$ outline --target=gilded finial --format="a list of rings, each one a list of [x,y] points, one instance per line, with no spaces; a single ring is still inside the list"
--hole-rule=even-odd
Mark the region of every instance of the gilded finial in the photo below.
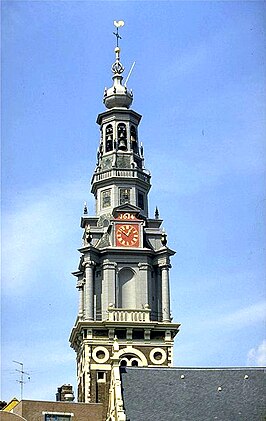
[[[88,214],[87,202],[84,202],[84,206],[83,211],[84,214]]]

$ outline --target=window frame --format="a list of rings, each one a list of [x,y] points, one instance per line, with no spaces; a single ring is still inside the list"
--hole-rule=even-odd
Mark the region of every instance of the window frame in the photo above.
[[[101,193],[101,208],[104,209],[110,207],[111,207],[111,190],[110,188],[108,189],[102,190]],[[104,200],[106,200],[106,198],[109,198],[109,200],[108,205],[104,204]],[[105,196],[106,193],[106,197]]]
[[[131,202],[131,188],[125,187],[120,187],[119,190],[119,205],[122,205],[128,203],[130,204]],[[121,200],[122,198],[122,192],[126,192],[124,191],[128,191],[128,199],[127,201],[123,201]]]
[[[70,419],[75,416],[73,415],[75,414],[66,412],[61,412],[55,411],[57,412],[49,411],[45,411],[41,413],[44,417],[44,421],[67,421],[72,420]]]

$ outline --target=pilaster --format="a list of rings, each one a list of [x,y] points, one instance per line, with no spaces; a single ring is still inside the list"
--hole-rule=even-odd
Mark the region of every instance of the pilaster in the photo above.
[[[85,278],[81,279],[77,282],[77,288],[79,292],[79,305],[78,316],[79,318],[83,318],[84,316],[84,292]]]
[[[104,262],[102,265],[103,276],[102,283],[102,318],[104,321],[107,317],[107,313],[109,305],[111,304],[115,305],[116,301],[116,270],[117,264],[113,262]]]
[[[138,302],[143,306],[151,303],[150,293],[151,289],[150,281],[151,275],[151,266],[147,263],[140,263],[138,264],[139,272],[139,279],[138,292],[139,298]]]
[[[94,318],[94,290],[93,286],[94,282],[94,272],[95,262],[91,261],[85,261],[83,264],[85,268],[85,319],[89,320],[93,320]]]
[[[162,291],[162,316],[163,322],[170,322],[170,296],[169,275],[169,270],[171,266],[170,264],[165,264],[161,266],[160,265],[161,271]]]

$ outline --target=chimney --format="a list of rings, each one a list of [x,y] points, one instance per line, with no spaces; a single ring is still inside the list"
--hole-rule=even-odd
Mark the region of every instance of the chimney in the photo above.
[[[74,396],[73,387],[69,384],[65,384],[60,387],[59,386],[56,395],[56,401],[70,402],[74,401]]]

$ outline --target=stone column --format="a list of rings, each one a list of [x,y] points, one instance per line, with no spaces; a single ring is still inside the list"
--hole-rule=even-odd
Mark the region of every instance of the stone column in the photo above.
[[[94,318],[94,299],[93,280],[94,269],[95,263],[91,261],[87,261],[85,262],[84,262],[86,278],[85,285],[85,319],[89,320],[93,320]]]
[[[78,316],[79,318],[83,318],[84,316],[84,287],[85,281],[84,279],[80,279],[77,283],[77,287],[79,292],[79,307]]]
[[[116,305],[116,268],[117,264],[114,262],[105,262],[102,266],[103,271],[102,284],[102,320],[106,320],[107,316],[107,311],[110,304]]]
[[[169,268],[172,267],[168,264],[164,264],[166,265],[161,266],[161,270],[162,290],[162,321],[165,322],[170,322],[170,298],[169,277]]]

